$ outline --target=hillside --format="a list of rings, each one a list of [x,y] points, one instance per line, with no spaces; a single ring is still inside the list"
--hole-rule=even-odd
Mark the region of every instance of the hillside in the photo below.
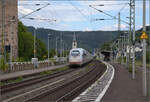
[[[80,47],[90,50],[94,48],[98,48],[104,43],[112,40],[116,38],[117,38],[118,34],[118,32],[116,31],[83,31],[85,32],[81,31],[75,31],[75,32],[77,39],[78,43],[78,47]],[[69,48],[71,48],[72,44],[72,42],[74,31],[58,31],[50,29],[39,28],[36,30],[37,34],[37,38],[43,41],[46,45],[47,47],[48,38],[48,34],[52,34],[52,36],[50,40],[50,46],[51,48],[55,48],[55,41],[56,37],[59,37],[59,39],[62,33],[62,36],[63,40],[67,43]],[[34,29],[34,27],[30,26],[31,27],[27,27],[28,31],[33,33]]]

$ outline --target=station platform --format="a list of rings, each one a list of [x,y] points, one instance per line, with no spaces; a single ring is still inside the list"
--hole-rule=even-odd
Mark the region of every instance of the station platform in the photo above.
[[[132,78],[132,74],[129,72],[128,71],[124,65],[116,64],[112,64],[115,69],[115,75],[113,80],[105,94],[102,99],[101,102],[150,102],[150,99],[147,97],[142,96],[142,68],[137,68],[136,75],[136,77],[134,81]]]
[[[20,71],[9,73],[0,74],[0,80],[5,80],[15,78],[20,76],[24,76],[31,75],[37,73],[39,73],[45,71],[56,69],[62,67],[66,66],[69,64],[64,64],[62,65],[52,66],[44,68],[37,69],[33,69],[29,70]]]

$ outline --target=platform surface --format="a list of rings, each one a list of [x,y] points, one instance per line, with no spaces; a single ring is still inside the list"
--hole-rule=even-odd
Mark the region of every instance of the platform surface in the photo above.
[[[115,70],[115,75],[113,80],[110,86],[106,92],[104,96],[101,101],[102,102],[150,102],[150,99],[147,97],[142,96],[142,69],[138,67],[136,73],[136,77],[134,81],[132,78],[132,74],[129,72],[128,71],[125,66],[118,64],[111,64],[114,66]]]

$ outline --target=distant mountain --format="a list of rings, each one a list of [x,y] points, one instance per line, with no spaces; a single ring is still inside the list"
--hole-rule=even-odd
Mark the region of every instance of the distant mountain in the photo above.
[[[90,50],[94,48],[98,48],[103,44],[106,42],[110,41],[117,38],[119,34],[118,31],[59,31],[55,30],[42,28],[38,28],[37,30],[36,28],[37,38],[43,41],[46,45],[47,47],[48,38],[48,34],[52,34],[50,41],[50,48],[55,48],[55,41],[56,37],[59,37],[59,39],[62,33],[62,37],[65,42],[66,44],[67,42],[68,47],[71,48],[72,46],[73,35],[74,33],[75,32],[77,38],[78,46],[79,47],[86,48],[84,49]],[[30,33],[31,31],[33,35],[35,33],[33,33],[35,28],[31,26],[28,26],[27,29]]]

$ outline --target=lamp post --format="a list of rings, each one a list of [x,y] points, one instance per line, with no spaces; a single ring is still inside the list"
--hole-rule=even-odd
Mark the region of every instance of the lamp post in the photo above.
[[[64,41],[62,39],[62,57],[64,57]]]
[[[36,48],[36,27],[34,30],[34,58],[36,58],[36,51],[37,53]]]
[[[60,43],[60,59],[62,56],[62,42],[63,42],[62,38],[62,34],[61,32]]]
[[[150,69],[149,71],[149,100],[150,98]],[[150,12],[149,14],[149,27],[150,25]],[[149,40],[149,52],[150,50],[150,38]],[[149,13],[150,11],[150,0],[149,1]],[[150,36],[150,31],[149,33],[149,38]],[[149,56],[149,57],[150,60],[150,56],[150,53]],[[150,61],[149,60],[149,65],[150,63]]]
[[[48,67],[49,65],[49,56],[50,58],[49,53],[49,41],[51,34],[48,34]]]
[[[147,96],[147,88],[146,75],[146,41],[147,40],[143,39],[143,64],[142,77],[143,75],[142,79],[143,85],[142,84],[143,90],[143,96]],[[146,32],[146,25],[145,27],[146,19],[146,0],[143,0],[143,32]]]
[[[123,45],[124,54],[125,60],[124,59],[125,63],[127,63],[127,49],[126,51],[127,43],[127,34],[129,33],[125,32],[124,31],[123,42],[124,42]]]
[[[56,36],[56,48],[55,46],[56,54],[56,59],[58,56],[57,45],[58,36],[57,38]]]
[[[132,46],[133,48],[132,47],[133,51],[132,66],[132,79],[135,79],[135,0],[130,0],[131,4],[130,5],[130,9],[132,9],[130,15],[130,21],[133,23],[132,26],[133,33],[132,36]],[[131,21],[131,20],[132,20],[133,21]]]
[[[124,62],[123,55],[124,51],[123,44],[124,43],[123,40],[124,36],[122,35],[120,36],[121,44],[121,64],[125,63]]]
[[[65,50],[66,52],[66,43],[64,41],[64,57],[66,57]]]
[[[13,33],[12,34],[13,28],[12,29],[13,25],[12,26],[13,22],[15,22],[16,21],[13,17],[11,21],[10,19],[11,26],[12,24],[11,29],[11,33],[10,31],[11,35],[10,33],[10,40],[11,38],[10,43],[10,68],[12,71],[13,63],[12,65],[13,53],[13,41],[12,43],[13,37],[12,35]]]

